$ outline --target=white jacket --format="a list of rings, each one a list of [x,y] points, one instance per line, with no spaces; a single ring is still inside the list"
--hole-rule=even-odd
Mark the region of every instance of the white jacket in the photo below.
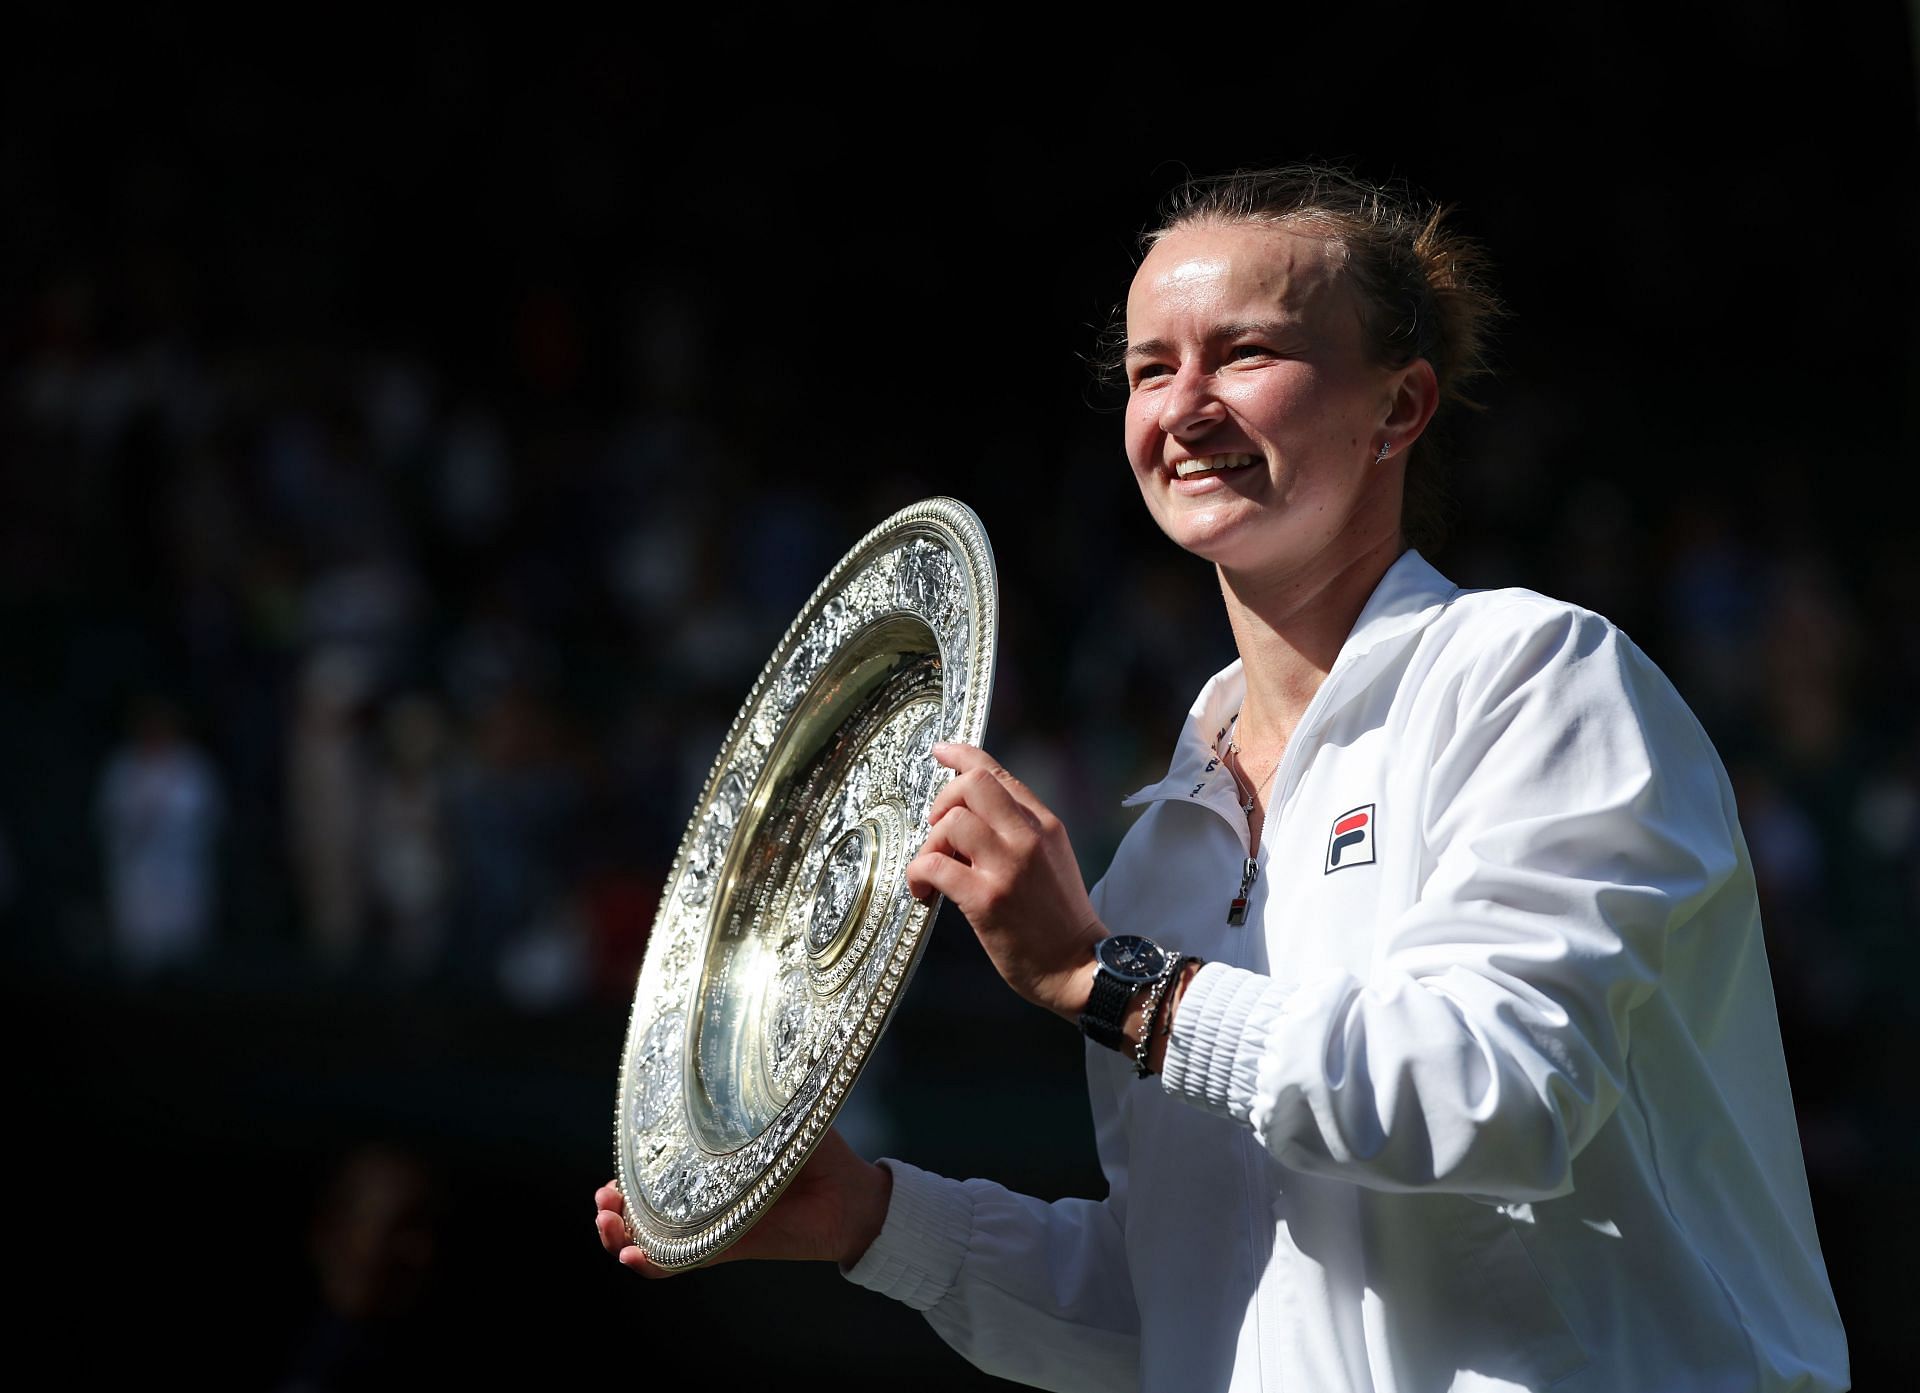
[[[1147,805],[1093,896],[1105,924],[1208,959],[1181,1003],[1163,1077],[1142,1083],[1121,1055],[1089,1047],[1087,1066],[1107,1199],[1044,1204],[984,1181],[946,1181],[897,1162],[886,1229],[849,1277],[922,1308],[940,1335],[986,1371],[1049,1388],[1407,1393],[1447,1390],[1821,1390],[1847,1387],[1845,1342],[1813,1228],[1750,868],[1725,771],[1693,716],[1652,662],[1602,617],[1526,591],[1461,592],[1410,551],[1384,577],[1294,735],[1274,782],[1247,927],[1225,922],[1246,855],[1247,825],[1213,750],[1244,692],[1237,663],[1201,692],[1166,779],[1127,800]]]

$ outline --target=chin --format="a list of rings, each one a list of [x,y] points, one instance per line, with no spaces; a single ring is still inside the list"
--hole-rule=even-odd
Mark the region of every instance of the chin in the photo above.
[[[1281,544],[1274,534],[1282,517],[1271,504],[1228,486],[1202,497],[1181,497],[1162,485],[1158,488],[1143,486],[1142,493],[1149,512],[1164,535],[1183,550],[1210,563],[1230,567],[1257,563],[1263,556],[1270,556]]]
[[[1216,565],[1231,567],[1244,564],[1272,546],[1264,547],[1253,529],[1225,520],[1200,520],[1184,518],[1162,523],[1162,530],[1175,544],[1188,553]]]

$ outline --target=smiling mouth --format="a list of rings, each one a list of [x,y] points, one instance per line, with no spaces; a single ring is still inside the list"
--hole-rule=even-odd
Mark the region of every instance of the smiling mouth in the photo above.
[[[1179,460],[1173,465],[1177,478],[1184,479],[1249,467],[1258,462],[1259,457],[1253,454],[1238,453],[1218,455],[1204,458]]]

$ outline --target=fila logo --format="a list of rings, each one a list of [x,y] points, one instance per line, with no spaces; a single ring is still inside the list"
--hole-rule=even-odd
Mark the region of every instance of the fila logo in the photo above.
[[[1336,818],[1331,828],[1324,870],[1325,874],[1354,866],[1374,863],[1376,859],[1375,830],[1375,805],[1369,804],[1352,809]]]

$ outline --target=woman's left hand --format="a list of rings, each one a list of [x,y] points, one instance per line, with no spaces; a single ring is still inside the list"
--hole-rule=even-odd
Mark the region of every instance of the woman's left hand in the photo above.
[[[1020,996],[1073,1022],[1084,1009],[1094,976],[1093,946],[1108,933],[1092,907],[1064,825],[1033,793],[982,750],[970,745],[941,743],[934,747],[935,760],[957,772],[936,797],[928,815],[932,833],[906,871],[909,890],[923,901],[940,892],[960,907],[999,973]]]
[[[832,1260],[849,1269],[862,1257],[883,1226],[892,1192],[892,1172],[861,1159],[835,1129],[828,1129],[819,1146],[776,1201],[741,1238],[702,1266],[747,1259]],[[604,1249],[629,1270],[650,1278],[667,1277],[673,1272],[655,1265],[626,1231],[624,1196],[613,1180],[595,1192],[597,1234]]]

